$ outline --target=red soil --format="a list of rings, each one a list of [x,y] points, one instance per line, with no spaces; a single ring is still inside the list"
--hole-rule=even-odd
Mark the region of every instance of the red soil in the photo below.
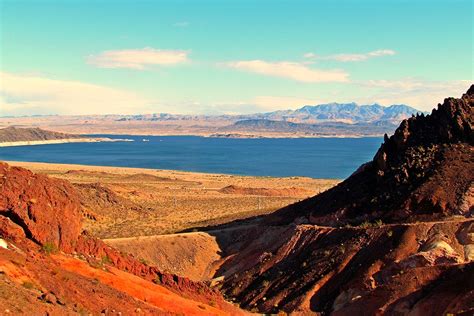
[[[21,168],[13,168],[4,163],[0,163],[0,235],[3,244],[7,239],[8,249],[0,248],[0,266],[5,276],[3,287],[5,293],[13,289],[23,292],[19,300],[3,301],[0,295],[0,305],[10,311],[10,307],[26,313],[30,310],[45,311],[60,315],[78,312],[80,308],[91,312],[98,313],[105,309],[131,313],[137,308],[147,314],[174,313],[197,315],[244,314],[244,312],[224,301],[220,293],[201,282],[193,282],[188,279],[169,274],[162,273],[155,267],[148,266],[129,255],[124,255],[101,241],[86,234],[81,234],[81,205],[76,190],[68,182],[49,178]],[[40,305],[34,298],[39,295],[48,304],[46,297],[58,295],[67,298],[68,304],[58,304],[54,298],[54,307]],[[18,289],[18,284],[28,284],[26,292]],[[56,256],[47,256],[47,253],[63,252]],[[62,279],[57,275],[63,275],[67,280]]]

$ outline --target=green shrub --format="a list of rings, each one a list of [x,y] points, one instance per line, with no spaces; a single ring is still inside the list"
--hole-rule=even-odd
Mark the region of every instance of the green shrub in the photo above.
[[[153,281],[154,283],[160,285],[162,284],[161,277],[160,275],[157,275],[155,279]]]
[[[112,260],[106,255],[102,257],[101,260],[101,265],[110,264],[112,264]]]
[[[45,242],[42,247],[42,251],[47,254],[49,254],[56,253],[58,250],[56,245],[52,242]]]

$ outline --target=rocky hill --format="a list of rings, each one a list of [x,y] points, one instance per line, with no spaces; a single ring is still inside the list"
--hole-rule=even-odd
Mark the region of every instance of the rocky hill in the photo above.
[[[157,315],[183,314],[188,315],[237,315],[245,313],[224,301],[219,293],[204,284],[163,272],[115,249],[82,231],[81,226],[81,207],[79,195],[72,185],[67,182],[32,173],[28,170],[0,163],[0,314],[55,315],[127,315],[134,314]]]
[[[419,115],[404,121],[391,137],[387,137],[372,161],[362,166],[350,177],[335,187],[317,196],[289,206],[270,215],[227,226],[232,233],[219,239],[226,240],[224,250],[227,259],[216,276],[223,276],[222,292],[248,309],[266,313],[289,312],[316,313],[338,315],[373,315],[377,314],[400,315],[443,315],[450,314],[469,315],[474,312],[474,175],[474,133],[474,86],[460,99],[449,98],[429,115]]]
[[[335,188],[308,200],[281,210],[276,216],[287,222],[290,218],[287,214],[294,216],[305,216],[311,224],[323,223],[356,224],[367,220],[372,221],[378,219],[389,222],[404,220],[416,221],[423,218],[425,214],[436,218],[451,215],[470,215],[471,210],[467,206],[466,201],[472,193],[471,188],[474,177],[472,170],[474,162],[473,151],[474,139],[473,88],[460,99],[449,98],[429,115],[421,115],[405,120],[389,139],[386,134],[384,142],[372,161],[362,166],[351,176]]]
[[[84,136],[71,134],[62,133],[51,131],[44,130],[39,128],[20,128],[12,126],[0,129],[0,143],[5,142],[11,142],[34,141],[56,140],[67,139],[80,138]]]

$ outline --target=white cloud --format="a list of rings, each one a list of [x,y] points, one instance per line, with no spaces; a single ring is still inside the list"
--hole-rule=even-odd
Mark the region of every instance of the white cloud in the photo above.
[[[305,58],[306,58],[310,59],[318,57],[317,56],[317,55],[311,52],[307,52],[309,53],[306,53],[302,56]]]
[[[285,61],[277,62],[270,62],[262,60],[246,60],[244,61],[236,61],[225,63],[224,65],[230,68],[269,76],[285,78],[303,82],[347,82],[349,74],[341,70],[324,70],[311,68],[301,63]]]
[[[330,60],[342,62],[355,62],[364,61],[371,58],[385,56],[391,56],[396,54],[395,50],[385,49],[381,49],[366,53],[358,54],[352,54],[348,53],[338,54],[323,56],[318,55],[311,52],[305,53],[302,57],[313,60]]]
[[[44,114],[93,114],[122,113],[127,114],[143,112],[151,112],[151,101],[144,98],[134,93],[113,88],[76,81],[68,81],[51,79],[35,75],[19,75],[10,73],[0,72],[0,115],[21,115]]]
[[[365,97],[356,99],[359,102],[364,102],[371,103],[376,102],[387,105],[394,104],[405,104],[410,105],[418,109],[426,111],[431,111],[438,103],[442,103],[445,98],[450,97],[460,98],[464,94],[472,83],[468,80],[442,81],[432,81],[410,78],[399,80],[371,80],[357,83],[361,87],[368,90]]]
[[[113,50],[103,52],[97,55],[92,55],[87,58],[87,63],[100,68],[124,68],[142,70],[151,66],[169,66],[184,63],[188,61],[188,52],[181,50],[164,50],[149,48],[145,48],[141,49]]]

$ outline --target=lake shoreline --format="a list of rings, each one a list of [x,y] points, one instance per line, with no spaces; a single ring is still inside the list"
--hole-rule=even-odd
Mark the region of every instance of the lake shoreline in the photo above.
[[[29,161],[97,166],[131,167],[221,174],[282,177],[305,176],[317,179],[343,179],[362,164],[373,159],[372,152],[380,148],[381,138],[332,138],[311,139],[307,138],[291,139],[247,139],[213,138],[189,136],[185,137],[177,136],[148,137],[129,135],[88,135],[95,140],[91,142],[68,144],[58,144],[54,146],[29,146],[0,148],[0,159],[7,161]],[[133,139],[133,142],[96,142],[98,138],[108,138],[120,140],[124,138]]]
[[[42,170],[46,169],[50,171],[64,172],[65,171],[76,170],[103,173],[113,173],[125,175],[131,175],[140,173],[145,174],[167,176],[185,176],[183,175],[192,176],[218,177],[241,178],[272,179],[303,179],[329,181],[342,181],[342,179],[330,178],[315,178],[307,176],[270,176],[248,175],[242,175],[222,173],[200,172],[171,169],[148,168],[132,167],[108,166],[77,164],[70,164],[51,162],[18,161],[5,160],[0,160],[10,165],[35,170]]]
[[[46,145],[55,144],[76,143],[86,143],[109,142],[118,142],[122,141],[125,142],[129,142],[134,141],[129,139],[123,139],[101,138],[67,138],[65,139],[43,140],[26,141],[4,142],[0,142],[0,147],[14,147],[25,146]]]

